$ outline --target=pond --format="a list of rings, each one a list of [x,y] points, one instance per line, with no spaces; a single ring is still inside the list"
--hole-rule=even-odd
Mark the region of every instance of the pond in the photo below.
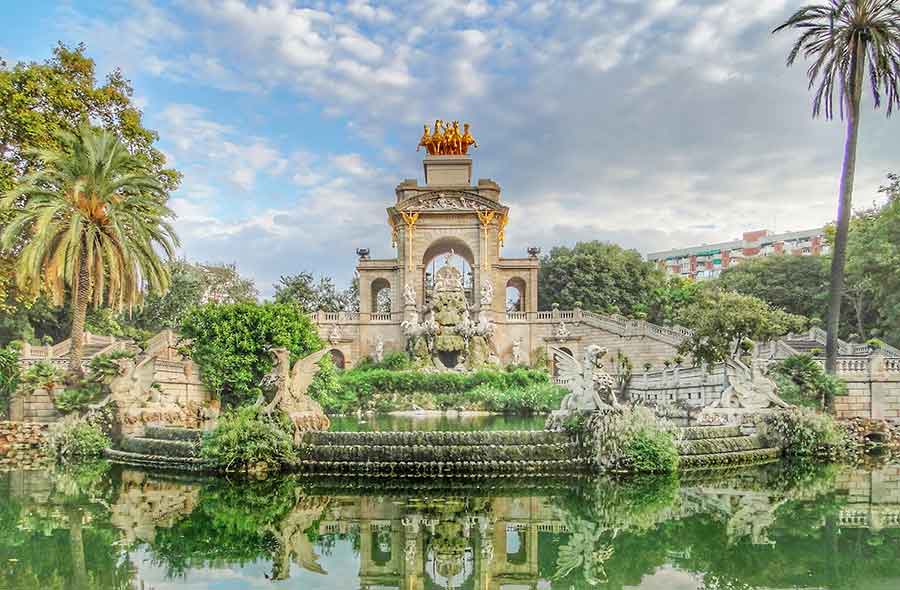
[[[457,431],[542,430],[546,422],[546,416],[464,415],[425,413],[420,415],[410,414],[397,415],[383,414],[366,416],[359,418],[352,416],[331,417],[331,431]]]
[[[777,464],[750,470],[682,474],[681,479],[659,478],[617,483],[606,479],[485,481],[310,479],[294,476],[247,482],[145,473],[100,462],[66,470],[0,473],[0,589],[224,589],[299,588],[311,590],[435,590],[441,588],[480,590],[629,589],[719,589],[784,588],[874,589],[900,588],[900,466],[792,468]]]

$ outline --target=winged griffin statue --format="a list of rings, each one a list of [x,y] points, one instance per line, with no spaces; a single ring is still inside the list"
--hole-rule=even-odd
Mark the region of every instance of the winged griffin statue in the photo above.
[[[329,352],[327,349],[316,352],[296,361],[291,368],[290,353],[286,348],[275,348],[270,351],[275,360],[275,365],[259,384],[264,391],[275,390],[274,397],[263,407],[266,396],[262,393],[256,402],[256,407],[262,407],[263,414],[270,414],[278,408],[289,416],[294,426],[294,435],[295,443],[299,443],[301,432],[312,430],[327,430],[331,423],[318,402],[309,397],[306,393],[314,377],[320,368],[318,362]]]
[[[564,398],[561,404],[560,411],[591,411],[611,408],[619,405],[614,390],[615,381],[604,369],[600,360],[606,353],[608,349],[595,345],[590,345],[584,348],[583,360],[580,364],[572,355],[558,348],[553,349],[558,375],[565,387],[569,389],[571,393]],[[604,402],[604,397],[608,398],[611,403]]]

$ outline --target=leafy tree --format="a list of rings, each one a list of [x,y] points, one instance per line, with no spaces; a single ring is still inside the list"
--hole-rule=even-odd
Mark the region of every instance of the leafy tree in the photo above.
[[[188,341],[184,351],[197,363],[204,384],[228,406],[240,406],[254,401],[261,393],[260,380],[274,367],[270,350],[275,347],[284,347],[290,351],[292,362],[321,348],[317,331],[307,316],[296,305],[271,303],[264,304],[250,303],[222,304],[210,303],[190,310],[181,326],[181,334]]]
[[[42,283],[58,305],[62,303],[69,287],[73,296],[72,344],[69,360],[71,372],[80,374],[85,320],[88,306],[106,303],[119,308],[139,302],[145,284],[158,292],[168,287],[169,273],[154,248],[158,246],[170,259],[178,242],[174,230],[168,220],[174,214],[163,204],[166,194],[164,185],[111,133],[83,125],[76,134],[62,133],[59,137],[64,149],[40,151],[43,168],[29,175],[0,201],[0,207],[12,210],[9,222],[0,234],[0,245],[8,249],[13,247],[23,234],[30,236],[18,256],[16,280],[19,288],[36,291]]]
[[[827,305],[827,294],[828,273],[825,260],[817,256],[802,256],[780,255],[747,260],[736,266],[729,267],[721,275],[717,282],[725,289],[757,297],[782,310],[812,318],[824,319]]]
[[[596,241],[578,243],[572,248],[564,246],[554,247],[547,256],[542,257],[539,279],[539,306],[543,309],[549,309],[554,302],[565,308],[573,308],[577,302],[581,302],[585,309],[603,313],[620,313],[625,315],[646,314],[651,301],[651,293],[663,282],[663,274],[652,264],[643,260],[637,251],[623,249],[617,245]]]
[[[677,276],[667,278],[650,293],[650,305],[647,319],[652,322],[665,325],[675,323],[683,309],[699,297],[700,291],[704,288],[704,284],[690,279]]]
[[[332,278],[325,276],[320,276],[317,280],[311,272],[302,271],[298,274],[281,276],[279,284],[275,284],[275,303],[292,303],[300,306],[305,312],[310,313],[320,310],[327,312],[335,312],[351,309],[354,291],[352,286],[346,291],[339,291],[336,287]],[[358,302],[358,279],[355,294]]]
[[[813,103],[813,117],[817,116],[824,110],[825,118],[830,119],[834,111],[834,94],[837,89],[841,117],[847,116],[847,124],[837,217],[837,224],[831,268],[827,323],[826,368],[829,373],[834,374],[837,351],[837,342],[851,212],[863,82],[867,68],[874,104],[877,108],[885,95],[887,116],[900,104],[900,8],[894,0],[827,0],[800,9],[772,32],[792,29],[801,33],[787,57],[787,65],[791,66],[800,54],[813,62],[807,71],[810,88],[817,85]]]
[[[889,174],[888,183],[879,190],[888,198],[884,205],[857,212],[851,221],[847,249],[847,257],[845,297],[850,301],[859,336],[862,340],[872,336],[881,336],[893,343],[900,343],[900,176]]]
[[[679,354],[690,354],[695,364],[705,363],[713,364],[737,357],[745,340],[768,341],[792,332],[803,331],[807,322],[806,318],[783,311],[758,298],[712,287],[703,290],[701,297],[686,307],[679,316],[679,323],[692,329],[692,336],[683,341],[679,348]]]
[[[203,290],[201,298],[202,303],[212,302],[227,303],[255,302],[258,297],[258,291],[253,281],[240,275],[235,264],[195,264],[195,270],[199,273]]]
[[[168,191],[176,190],[182,174],[166,166],[165,155],[153,145],[158,139],[157,133],[143,126],[141,113],[132,100],[133,91],[130,83],[118,69],[107,75],[102,86],[97,83],[94,60],[87,56],[84,44],[73,48],[60,43],[53,51],[53,57],[41,63],[19,63],[11,68],[0,58],[0,195],[10,190],[21,177],[38,169],[40,162],[34,150],[54,150],[65,149],[59,138],[59,132],[74,132],[82,125],[88,123],[100,126],[116,135],[134,157],[143,163]],[[5,313],[16,314],[21,322],[20,307],[34,303],[34,294],[15,289],[13,275],[14,259],[17,248],[12,251],[0,251],[0,316]],[[0,228],[7,223],[9,213],[0,210]]]

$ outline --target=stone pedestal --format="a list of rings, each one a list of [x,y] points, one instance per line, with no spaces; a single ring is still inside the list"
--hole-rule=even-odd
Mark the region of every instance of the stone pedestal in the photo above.
[[[460,186],[469,187],[471,183],[472,160],[469,156],[457,155],[444,155],[440,156],[427,156],[423,162],[426,186]]]

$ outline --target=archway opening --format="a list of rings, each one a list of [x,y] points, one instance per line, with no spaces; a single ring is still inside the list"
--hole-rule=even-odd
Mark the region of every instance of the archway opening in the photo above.
[[[526,284],[523,278],[518,277],[514,277],[507,282],[506,289],[506,308],[507,312],[523,312],[527,311],[526,306]]]
[[[330,354],[332,358],[333,363],[335,367],[341,370],[345,369],[346,362],[344,354],[340,350],[336,349],[331,349]]]
[[[390,282],[386,279],[382,278],[376,278],[371,285],[371,307],[372,313],[390,313],[392,310],[392,298]]]
[[[475,292],[474,279],[474,255],[468,245],[459,238],[451,237],[444,237],[433,242],[426,250],[423,257],[423,264],[424,268],[422,285],[426,303],[429,299],[437,271],[447,263],[458,270],[462,277],[463,289],[469,305],[473,305]]]

